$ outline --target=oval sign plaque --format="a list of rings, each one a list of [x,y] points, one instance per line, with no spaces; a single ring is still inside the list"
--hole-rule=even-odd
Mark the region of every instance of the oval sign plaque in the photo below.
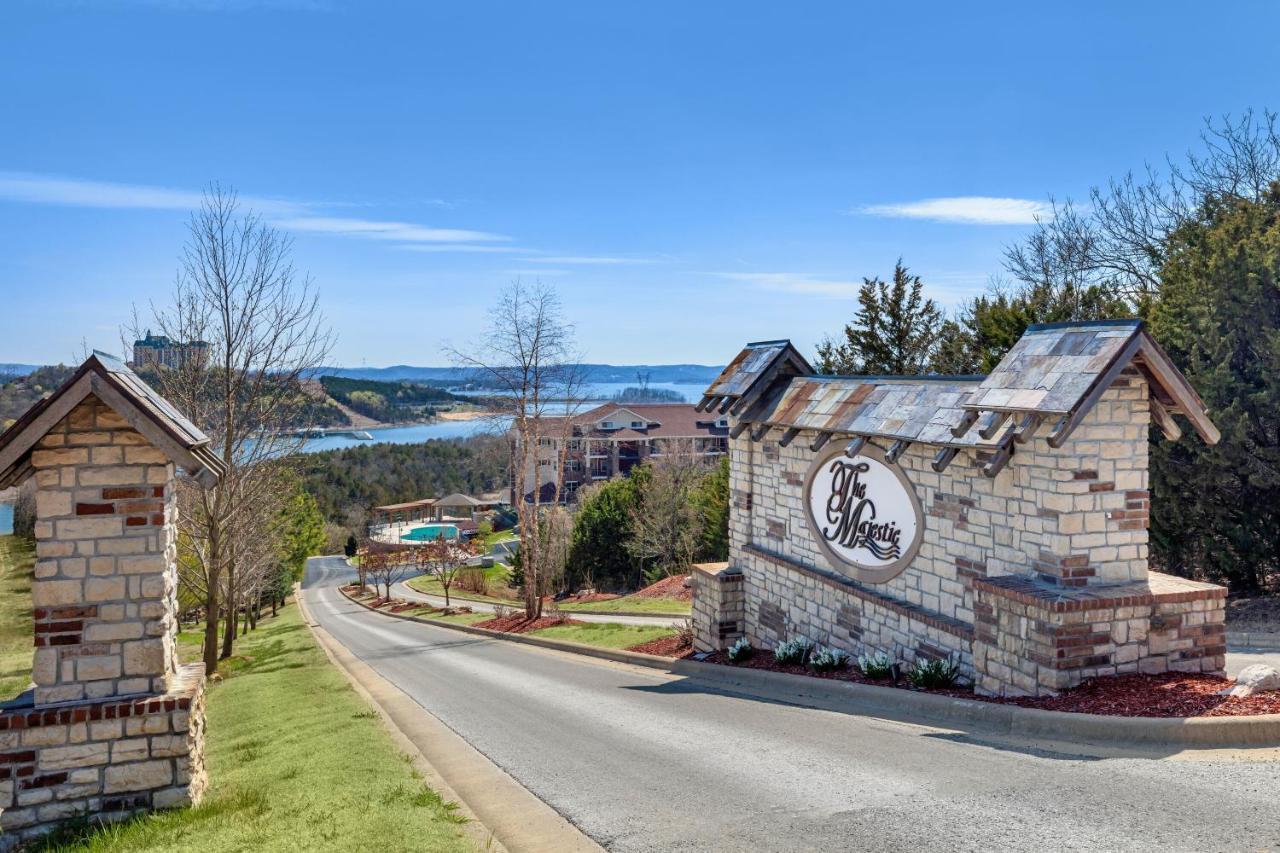
[[[867,444],[858,456],[848,458],[840,446],[830,449],[815,460],[806,480],[804,498],[810,527],[816,540],[838,571],[863,582],[883,583],[901,573],[914,557],[920,545],[924,526],[922,510],[912,484],[898,466],[887,463],[879,449]]]

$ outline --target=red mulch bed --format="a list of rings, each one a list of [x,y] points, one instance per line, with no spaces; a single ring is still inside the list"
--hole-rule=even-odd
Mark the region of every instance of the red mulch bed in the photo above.
[[[585,603],[612,600],[620,597],[620,595],[604,593],[592,593],[590,594],[569,596],[556,602],[553,597],[548,596],[545,600],[548,602],[552,602],[560,604],[569,603]]]
[[[690,580],[691,575],[680,575],[667,578],[657,582],[634,593],[632,597],[641,598],[652,598],[671,599],[683,601],[692,601],[693,595],[692,587],[685,584]]]
[[[1126,675],[1092,679],[1055,697],[1033,698],[1001,698],[975,695],[970,688],[923,691],[948,696],[1048,710],[1114,716],[1181,717],[1245,716],[1265,714],[1280,714],[1280,692],[1274,691],[1238,698],[1216,695],[1234,682],[1229,679],[1203,674],[1166,673],[1153,675]],[[886,680],[875,681],[864,676],[854,667],[832,672],[816,673],[806,667],[776,665],[770,652],[758,651],[744,663],[730,664],[724,652],[718,652],[706,659],[713,663],[911,690],[917,689],[904,679],[896,684]]]
[[[676,659],[689,657],[694,653],[691,645],[677,634],[659,638],[627,648],[626,651],[637,652]]]
[[[514,614],[495,618],[472,624],[476,627],[508,633],[526,633],[559,625],[585,624],[562,616],[544,616],[534,620],[527,619],[522,611]]]

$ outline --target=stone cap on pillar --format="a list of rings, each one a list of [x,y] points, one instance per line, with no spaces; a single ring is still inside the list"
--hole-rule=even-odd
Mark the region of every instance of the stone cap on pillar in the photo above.
[[[95,350],[69,380],[50,396],[36,404],[0,436],[0,490],[18,484],[32,475],[31,454],[40,440],[78,405],[91,395],[113,410],[204,487],[214,486],[225,472],[223,462],[211,451],[209,438],[170,403],[148,386],[120,360]]]

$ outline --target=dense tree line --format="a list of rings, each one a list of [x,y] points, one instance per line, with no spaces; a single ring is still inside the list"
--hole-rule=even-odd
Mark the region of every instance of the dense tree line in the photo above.
[[[440,405],[456,401],[456,397],[445,389],[409,382],[388,382],[330,376],[320,376],[320,383],[328,395],[359,413],[382,422],[404,421],[432,416]]]
[[[729,473],[727,456],[713,464],[669,458],[635,467],[627,477],[612,479],[583,490],[574,518],[565,568],[564,587],[573,590],[589,587],[612,592],[629,592],[669,575],[685,573],[693,562],[728,559]]]
[[[42,367],[24,377],[15,378],[0,385],[0,431],[6,428],[33,405],[53,392],[71,376],[75,369],[62,365]]]
[[[433,440],[420,444],[375,444],[302,455],[296,458],[305,491],[314,497],[324,517],[334,523],[357,527],[351,520],[352,512],[357,515],[373,506],[404,502],[456,492],[474,494],[497,490],[506,486],[509,451],[505,437],[479,436],[467,439]],[[359,536],[364,531],[352,529]]]
[[[920,296],[918,282],[899,267],[891,287],[870,279],[859,295],[859,310],[838,341],[825,341],[817,356],[824,370],[871,373],[918,365],[926,373],[988,372],[1031,324],[1139,316],[1197,390],[1222,433],[1221,443],[1210,448],[1191,430],[1175,443],[1153,434],[1151,546],[1153,564],[1170,572],[1228,583],[1234,591],[1273,589],[1280,584],[1280,278],[1280,134],[1275,115],[1246,113],[1242,118],[1207,122],[1199,152],[1168,160],[1167,171],[1125,176],[1091,190],[1088,206],[1058,205],[1024,240],[1006,249],[1005,277],[940,324],[937,306]]]

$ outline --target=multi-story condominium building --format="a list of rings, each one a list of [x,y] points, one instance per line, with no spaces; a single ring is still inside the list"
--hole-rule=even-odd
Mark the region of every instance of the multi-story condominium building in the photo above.
[[[536,487],[541,490],[542,499],[550,500],[560,467],[563,471],[561,500],[572,501],[579,488],[589,483],[627,474],[632,467],[662,453],[690,453],[713,461],[728,451],[728,418],[712,412],[697,412],[693,404],[630,404],[608,403],[569,418],[544,418],[543,437],[535,459],[531,459],[525,471],[524,491],[528,497]]]
[[[203,366],[207,358],[209,344],[203,341],[194,341],[187,343],[175,341],[163,335],[152,335],[148,329],[145,337],[134,341],[132,366],[136,367],[153,366],[175,368],[190,363]]]

